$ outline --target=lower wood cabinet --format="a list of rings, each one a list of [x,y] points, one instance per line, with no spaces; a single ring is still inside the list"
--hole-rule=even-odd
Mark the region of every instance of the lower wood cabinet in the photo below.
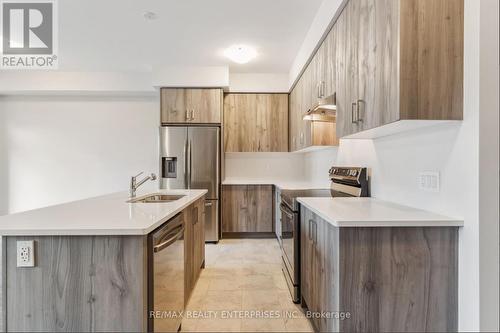
[[[192,292],[195,286],[202,269],[204,267],[205,255],[205,223],[204,198],[196,202],[186,209],[184,214],[185,218],[185,271],[185,303],[186,305]]]
[[[301,238],[301,292],[303,304],[311,311],[323,315],[314,317],[312,321],[317,331],[340,332],[352,332],[457,331],[458,323],[457,315],[458,311],[458,227],[335,227],[306,208],[302,207],[300,232]]]
[[[273,233],[273,223],[274,200],[273,195],[273,185],[224,185],[222,188],[222,237],[235,236],[241,233]]]

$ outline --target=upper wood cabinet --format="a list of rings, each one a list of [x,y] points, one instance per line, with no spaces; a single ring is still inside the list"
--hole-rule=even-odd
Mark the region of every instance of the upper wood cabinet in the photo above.
[[[161,123],[190,123],[217,124],[221,124],[222,102],[222,89],[214,88],[207,89],[201,88],[161,88]]]
[[[224,144],[225,152],[288,152],[288,94],[259,94],[237,93],[229,93],[224,95]]]
[[[391,124],[397,132],[398,121],[415,120],[463,120],[463,0],[419,0],[415,1],[403,0],[350,0],[334,25],[337,32],[336,70],[337,74],[337,130],[340,137],[345,136]],[[364,132],[368,137],[391,134],[388,131],[378,131]]]

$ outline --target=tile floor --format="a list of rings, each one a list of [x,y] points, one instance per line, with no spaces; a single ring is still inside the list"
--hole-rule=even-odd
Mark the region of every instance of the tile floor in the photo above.
[[[220,332],[282,332],[286,331],[299,332],[313,332],[310,322],[304,317],[302,308],[292,302],[281,269],[281,257],[279,246],[276,240],[270,239],[244,239],[240,240],[221,240],[218,245],[206,244],[206,267],[202,272],[186,309],[191,318],[184,318],[181,331],[190,332],[196,331],[201,332],[215,331]]]

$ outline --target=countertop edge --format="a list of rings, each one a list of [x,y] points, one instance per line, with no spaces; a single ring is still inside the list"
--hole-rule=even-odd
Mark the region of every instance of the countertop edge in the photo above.
[[[8,229],[0,230],[0,237],[18,237],[28,236],[32,237],[43,236],[144,236],[148,234],[176,215],[207,194],[208,190],[199,190],[200,193],[192,195],[190,200],[173,210],[163,217],[146,228],[129,228],[119,229],[109,228],[97,229],[93,228],[83,229],[81,227],[77,228],[65,228],[49,229],[45,228],[15,229]]]
[[[308,198],[297,198],[298,202],[335,227],[463,227],[463,220],[453,218],[449,218],[432,212],[421,209],[373,198],[375,200],[415,210],[427,212],[430,214],[434,214],[440,217],[440,219],[433,219],[419,220],[415,219],[401,220],[392,220],[368,219],[362,220],[346,219],[344,218],[340,220],[330,216],[307,201]]]

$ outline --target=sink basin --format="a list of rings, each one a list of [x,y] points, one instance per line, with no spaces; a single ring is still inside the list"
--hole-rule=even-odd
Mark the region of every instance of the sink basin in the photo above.
[[[159,194],[152,194],[144,196],[137,198],[132,199],[126,202],[131,203],[159,203],[172,202],[180,199],[186,196],[184,195],[179,195]]]

